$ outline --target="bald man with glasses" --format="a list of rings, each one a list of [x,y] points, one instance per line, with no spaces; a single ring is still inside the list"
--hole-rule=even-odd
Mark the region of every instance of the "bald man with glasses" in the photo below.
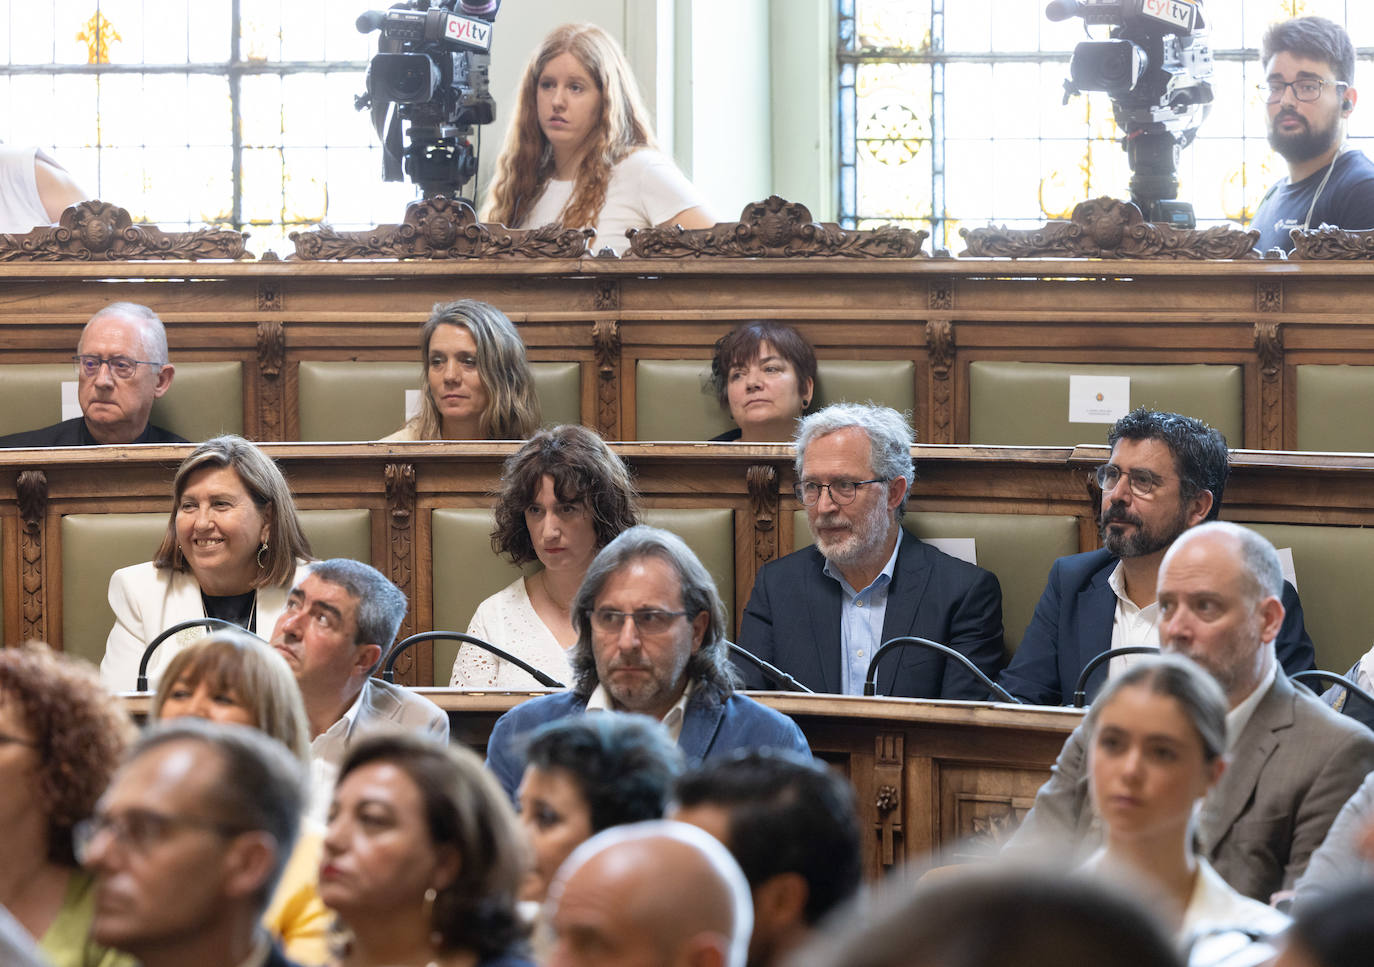
[[[114,303],[100,310],[85,325],[74,358],[78,399],[83,415],[36,430],[25,431],[0,437],[0,448],[176,443],[188,442],[183,438],[148,422],[154,401],[166,394],[172,383],[175,368],[169,363],[165,328],[156,314],[146,307],[132,303]]]
[[[803,506],[816,544],[765,565],[759,572],[741,621],[739,645],[787,672],[813,691],[861,695],[869,663],[880,645],[896,637],[919,636],[956,649],[990,677],[1004,661],[1000,585],[992,573],[944,553],[904,531],[901,522],[914,471],[910,452],[914,434],[903,415],[885,406],[844,403],[827,407],[801,420],[796,440],[797,497]],[[876,677],[879,695],[986,701],[990,692],[962,664],[935,651],[910,648],[885,659]],[[754,687],[776,687],[755,672],[745,676]]]
[[[1259,89],[1266,104],[1269,145],[1287,162],[1288,174],[1268,190],[1250,223],[1261,233],[1257,247],[1262,253],[1276,247],[1290,254],[1294,246],[1290,234],[1295,229],[1317,229],[1326,224],[1349,230],[1374,229],[1374,164],[1361,150],[1344,150],[1347,120],[1357,104],[1358,93],[1354,86],[1355,52],[1351,39],[1341,26],[1322,17],[1298,17],[1270,26],[1261,43],[1261,57],[1265,78]]]

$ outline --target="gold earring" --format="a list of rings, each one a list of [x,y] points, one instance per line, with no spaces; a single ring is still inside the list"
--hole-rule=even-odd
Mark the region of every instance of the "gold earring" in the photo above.
[[[264,569],[264,556],[268,549],[268,544],[264,540],[261,544],[256,557],[256,562],[259,569]]]

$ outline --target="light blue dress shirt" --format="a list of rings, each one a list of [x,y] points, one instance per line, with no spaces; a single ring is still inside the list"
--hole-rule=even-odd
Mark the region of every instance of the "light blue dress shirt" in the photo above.
[[[888,598],[888,591],[895,569],[895,563],[901,543],[900,535],[884,568],[871,584],[858,592],[846,581],[838,569],[827,559],[822,572],[837,582],[842,591],[840,636],[841,656],[841,693],[852,695],[862,695],[866,673],[873,655],[882,643],[882,632]]]

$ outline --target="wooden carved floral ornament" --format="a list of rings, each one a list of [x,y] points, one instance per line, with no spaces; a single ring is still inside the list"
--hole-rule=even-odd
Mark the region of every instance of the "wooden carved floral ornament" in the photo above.
[[[441,195],[410,203],[401,225],[382,225],[370,230],[338,232],[325,225],[315,231],[290,233],[299,260],[380,259],[552,258],[573,259],[585,256],[592,229],[565,229],[552,224],[529,230],[508,229],[502,225],[481,223],[471,205]]]
[[[0,261],[110,261],[166,259],[241,259],[250,257],[245,248],[246,234],[228,230],[207,229],[185,232],[164,232],[154,225],[135,224],[128,210],[98,200],[82,201],[66,209],[55,227],[40,227],[23,234],[0,234]]]
[[[1105,196],[1076,205],[1069,221],[1054,220],[1036,229],[1023,230],[998,227],[959,230],[968,247],[960,257],[1155,259],[1183,260],[1248,259],[1259,258],[1253,248],[1260,234],[1219,225],[1205,230],[1181,229],[1162,223],[1146,222],[1136,205]]]
[[[738,222],[725,222],[706,229],[684,229],[678,226],[627,231],[631,245],[626,257],[648,258],[711,257],[740,258],[753,257],[776,258],[823,257],[865,258],[905,258],[926,257],[921,247],[929,233],[893,226],[861,231],[841,229],[837,224],[815,222],[806,206],[773,196],[745,207]]]

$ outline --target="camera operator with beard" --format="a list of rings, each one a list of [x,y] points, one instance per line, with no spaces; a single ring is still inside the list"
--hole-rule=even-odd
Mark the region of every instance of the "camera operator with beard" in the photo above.
[[[1271,187],[1262,200],[1250,225],[1262,233],[1256,247],[1263,252],[1275,247],[1291,253],[1293,245],[1290,235],[1292,228],[1315,229],[1326,224],[1350,230],[1374,229],[1374,164],[1361,150],[1342,151],[1346,121],[1358,99],[1353,83],[1355,55],[1351,39],[1341,26],[1324,18],[1312,16],[1291,19],[1271,26],[1263,37],[1261,55],[1266,77],[1260,88],[1266,93],[1269,145],[1288,162],[1289,175]]]
[[[1222,433],[1191,417],[1139,408],[1119,419],[1109,432],[1110,461],[1097,468],[1096,479],[1101,489],[1099,520],[1103,549],[1058,558],[1052,567],[1046,588],[1012,660],[997,681],[1020,700],[1041,705],[1058,705],[1071,699],[1078,679],[1089,661],[1109,648],[1159,645],[1159,610],[1155,595],[1158,570],[1166,551],[1184,531],[1218,517],[1229,466],[1229,452]],[[1314,648],[1304,626],[1302,609],[1294,586],[1285,581],[1282,598],[1286,616],[1275,642],[1278,663],[1288,675],[1314,667]],[[1116,676],[1140,656],[1115,656],[1086,683],[1089,702],[1109,676]]]

